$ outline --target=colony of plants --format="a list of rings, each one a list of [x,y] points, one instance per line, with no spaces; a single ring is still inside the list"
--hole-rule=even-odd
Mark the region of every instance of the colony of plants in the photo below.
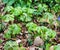
[[[59,45],[60,41],[60,0],[1,0],[0,3],[0,50],[60,50],[60,43]]]

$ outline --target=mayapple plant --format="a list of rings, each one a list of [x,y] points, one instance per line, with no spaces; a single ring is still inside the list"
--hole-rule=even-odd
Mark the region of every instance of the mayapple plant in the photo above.
[[[19,17],[18,15],[18,20],[22,21],[23,22],[28,22],[32,20],[33,14],[35,10],[30,8],[24,7],[22,9],[22,13],[21,13]]]
[[[11,13],[4,16],[6,22],[8,22],[8,20],[6,18],[7,15],[7,18],[11,18],[12,21],[14,18],[13,19],[14,15],[16,19],[17,18],[18,21],[27,22],[31,21],[33,16],[33,14],[35,10],[31,8],[25,7],[17,7],[13,8],[12,6],[7,6],[5,9],[6,12]],[[13,16],[13,17],[9,17],[12,16]],[[10,8],[9,9],[9,7],[10,7]],[[10,14],[11,14],[11,15],[10,16]],[[9,21],[10,21],[10,20],[9,19]]]
[[[42,27],[37,27],[38,30],[36,30],[37,32],[36,37],[38,35],[39,36],[45,41],[46,40],[50,40],[56,37],[56,32],[55,31],[48,28],[44,26],[40,26]]]
[[[54,19],[53,21],[54,17],[53,14],[48,12],[46,12],[42,15],[44,16],[38,20],[41,22],[46,22],[50,24],[53,24]]]
[[[26,27],[28,28],[28,32],[31,32],[29,33],[36,31],[36,29],[37,25],[35,23],[31,22],[27,24]]]
[[[7,41],[5,45],[4,46],[4,50],[18,50],[18,48],[19,48],[17,43],[14,41]]]
[[[6,15],[2,17],[2,19],[5,23],[6,22],[12,21],[10,22],[14,21],[14,15],[6,14]]]
[[[49,40],[55,38],[56,34],[56,32],[55,31],[48,28],[44,26],[37,26],[35,23],[31,22],[26,25],[26,26],[28,30],[29,33],[33,33],[31,32],[35,33],[34,36],[34,37],[39,36],[45,41],[45,40]]]
[[[21,29],[20,25],[16,24],[11,24],[13,25],[9,25],[7,30],[5,32],[4,37],[10,39],[11,37],[15,37],[15,35],[20,34],[21,30]]]

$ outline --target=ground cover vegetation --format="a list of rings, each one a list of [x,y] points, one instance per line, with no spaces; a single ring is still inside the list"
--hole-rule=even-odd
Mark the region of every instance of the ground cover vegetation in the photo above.
[[[60,43],[59,45],[60,41],[60,0],[0,0],[0,50],[60,50]]]

